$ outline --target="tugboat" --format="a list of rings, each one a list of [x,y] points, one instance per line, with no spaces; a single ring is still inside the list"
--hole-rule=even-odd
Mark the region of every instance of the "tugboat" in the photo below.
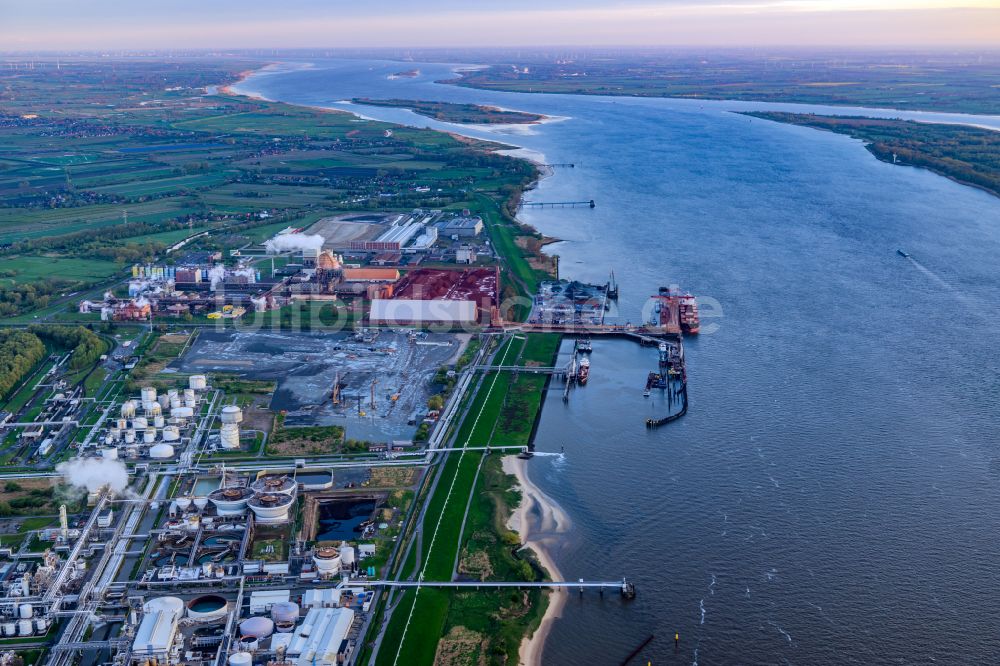
[[[588,354],[592,352],[592,342],[590,338],[585,338],[576,341],[576,349],[577,353],[584,354]]]
[[[585,385],[588,381],[590,369],[590,362],[588,358],[585,357],[580,360],[578,368],[577,378],[579,385]]]

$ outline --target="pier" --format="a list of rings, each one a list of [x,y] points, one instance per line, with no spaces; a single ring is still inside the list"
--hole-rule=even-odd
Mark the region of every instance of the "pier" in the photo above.
[[[543,208],[547,207],[552,208],[565,208],[588,207],[592,209],[596,207],[596,202],[592,199],[585,201],[546,202],[526,202],[522,201],[519,205],[519,207],[526,207]]]
[[[598,589],[602,594],[605,589],[617,589],[625,598],[633,598],[635,594],[634,584],[625,579],[613,581],[588,581],[581,579],[577,581],[411,581],[385,580],[366,580],[352,581],[352,585],[375,587],[406,588],[432,587],[437,588],[513,588],[517,589],[526,588],[570,589],[575,588],[579,589],[581,593],[586,589]]]

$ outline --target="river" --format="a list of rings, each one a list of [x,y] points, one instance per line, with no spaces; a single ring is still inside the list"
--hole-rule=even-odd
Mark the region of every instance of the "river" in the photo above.
[[[656,637],[637,662],[692,664],[993,663],[1000,652],[1000,599],[1000,439],[997,434],[1000,301],[1000,199],[922,170],[881,163],[850,137],[737,116],[731,109],[830,110],[825,107],[487,92],[433,83],[449,76],[449,66],[418,63],[420,77],[388,80],[400,63],[320,60],[311,68],[255,75],[240,88],[292,103],[331,106],[351,97],[400,98],[484,103],[565,118],[530,128],[462,129],[467,134],[509,141],[575,168],[557,170],[528,195],[530,200],[596,199],[597,208],[526,211],[523,219],[558,239],[563,277],[603,282],[613,266],[621,287],[620,318],[637,321],[648,296],[660,285],[679,284],[702,298],[703,334],[687,344],[691,409],[683,420],[652,432],[643,425],[653,402],[642,398],[643,379],[656,361],[653,353],[623,341],[594,343],[592,381],[564,404],[554,392],[545,405],[536,440],[539,450],[566,450],[565,458],[537,458],[530,476],[567,511],[575,527],[554,556],[567,579],[628,576],[639,588],[635,601],[574,595],[546,643],[545,664],[615,664],[649,635]],[[402,110],[362,107],[365,116],[442,129],[456,129]],[[1000,128],[1000,118],[866,111],[936,121],[956,120]]]

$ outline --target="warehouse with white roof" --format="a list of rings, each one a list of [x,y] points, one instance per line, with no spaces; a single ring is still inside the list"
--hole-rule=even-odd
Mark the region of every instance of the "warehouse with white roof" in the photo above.
[[[303,621],[296,629],[287,649],[287,655],[296,660],[297,666],[317,666],[334,665],[346,661],[352,650],[348,637],[355,618],[355,611],[345,608],[311,608]],[[343,655],[339,662],[338,655]]]
[[[371,304],[370,315],[370,323],[375,324],[398,325],[405,324],[444,323],[450,324],[465,323],[475,323],[477,319],[477,305],[475,301],[461,300],[374,299]]]

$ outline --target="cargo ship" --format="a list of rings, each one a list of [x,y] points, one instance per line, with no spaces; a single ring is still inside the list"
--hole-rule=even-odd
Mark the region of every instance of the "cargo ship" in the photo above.
[[[680,300],[680,324],[682,331],[687,334],[698,334],[700,327],[700,322],[697,302],[695,297],[687,292]]]
[[[681,334],[695,334],[699,333],[700,323],[697,302],[696,298],[689,293],[682,294],[677,286],[660,288],[657,295],[653,297],[654,303],[653,309],[649,324],[668,333]]]
[[[588,358],[584,357],[580,359],[577,374],[577,380],[580,385],[585,385],[588,381],[590,369],[590,362]]]

